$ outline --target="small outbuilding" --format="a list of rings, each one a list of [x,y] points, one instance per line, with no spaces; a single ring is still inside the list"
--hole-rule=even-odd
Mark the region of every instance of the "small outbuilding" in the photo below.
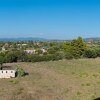
[[[8,68],[4,68],[0,70],[0,78],[14,78],[16,75],[16,70],[8,69],[10,68],[6,69]]]
[[[0,78],[14,78],[15,76],[16,70],[0,70]]]

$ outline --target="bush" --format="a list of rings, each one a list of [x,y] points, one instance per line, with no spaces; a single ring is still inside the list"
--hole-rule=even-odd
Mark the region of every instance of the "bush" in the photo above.
[[[84,57],[91,58],[96,58],[97,56],[96,50],[94,49],[87,49],[86,51],[85,49],[84,56]]]
[[[44,61],[50,61],[54,60],[54,55],[53,54],[49,54],[44,56],[43,55]]]
[[[17,66],[17,76],[20,77],[24,76],[25,75],[25,71],[18,65]]]
[[[18,56],[16,53],[17,52],[10,51],[12,52],[8,52],[5,57],[5,62],[9,63],[8,62],[10,63],[13,62],[17,62]]]
[[[49,54],[55,54],[57,51],[52,47],[53,48],[49,48],[48,51]]]
[[[42,56],[36,55],[32,55],[31,58],[32,58],[32,62],[39,62],[43,61]]]
[[[29,55],[31,54],[27,55],[26,60],[28,62],[35,62],[48,61],[60,60],[64,58],[62,54],[63,53],[54,53],[56,54],[51,54],[43,55],[33,54]]]
[[[58,52],[52,55],[52,60],[60,60],[64,58],[64,57],[63,53]]]
[[[68,51],[65,55],[65,58],[69,60],[73,59],[73,55],[69,52]]]
[[[18,61],[24,62],[25,60],[26,62],[27,53],[25,51],[21,50],[18,50],[20,51],[16,51],[16,53],[18,57]]]
[[[97,48],[96,51],[97,57],[100,57],[100,48]]]

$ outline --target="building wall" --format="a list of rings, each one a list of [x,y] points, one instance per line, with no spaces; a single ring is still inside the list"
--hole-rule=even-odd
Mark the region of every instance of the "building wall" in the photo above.
[[[35,55],[36,50],[23,50],[27,53],[30,54],[34,53]]]
[[[16,70],[0,70],[0,78],[10,78],[15,77]]]

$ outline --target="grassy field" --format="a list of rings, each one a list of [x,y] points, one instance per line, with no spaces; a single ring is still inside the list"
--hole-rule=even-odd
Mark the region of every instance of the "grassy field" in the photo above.
[[[51,62],[53,61],[48,62],[34,63],[19,63],[5,64],[11,66],[21,65],[29,74],[24,77],[20,78],[4,79],[0,79],[0,100],[92,100],[95,98],[100,97],[100,58],[96,58],[98,59],[88,59],[68,60],[57,61]]]

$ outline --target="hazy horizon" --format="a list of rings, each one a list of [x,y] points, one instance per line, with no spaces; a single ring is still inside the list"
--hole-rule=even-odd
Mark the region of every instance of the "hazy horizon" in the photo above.
[[[84,37],[82,38],[96,37],[100,37],[100,28],[99,30],[100,22],[100,1],[98,0],[0,0],[0,38],[7,38],[32,37],[36,37],[48,39],[71,39],[76,38],[79,36]]]

